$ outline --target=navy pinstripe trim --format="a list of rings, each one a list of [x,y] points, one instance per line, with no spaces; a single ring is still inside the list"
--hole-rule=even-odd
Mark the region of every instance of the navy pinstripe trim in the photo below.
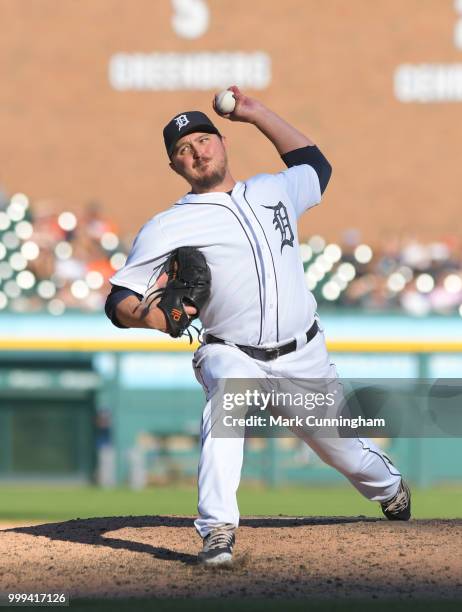
[[[276,311],[277,343],[279,340],[279,309],[278,288],[277,277],[273,255],[267,236],[263,227],[261,223],[249,202],[246,197],[246,192],[247,186],[245,183],[244,190],[244,198],[246,202],[256,219],[260,227],[263,232],[271,257],[274,275],[275,279],[276,291]]]
[[[260,326],[259,339],[257,344],[261,344],[262,334],[263,313],[262,296],[262,285],[258,269],[256,255],[253,246],[247,233],[242,223],[239,218],[233,210],[226,205],[212,202],[208,203],[197,202],[178,204],[182,206],[187,205],[199,206],[200,205],[207,205],[223,207],[224,208],[233,214],[236,219],[241,227],[249,243],[253,255],[256,273],[257,275],[259,290],[260,312]]]
[[[361,445],[363,449],[368,451],[378,456],[383,462],[387,468],[390,474],[390,475],[397,476],[401,476],[401,474],[399,473],[395,473],[391,471],[389,465],[393,465],[394,464],[389,464],[386,460],[384,456],[377,452],[372,450],[372,449],[365,445],[362,440],[358,436],[357,440]]]
[[[201,383],[205,390],[207,396],[208,396],[210,392],[206,384],[203,376],[201,370],[201,366],[197,365],[197,364],[193,359],[193,367],[196,371],[197,370]]]
[[[203,431],[204,427],[204,416],[202,413],[201,422],[201,426],[200,424],[201,432],[201,451],[203,447],[205,440],[207,436],[210,432],[208,432],[205,436]]]

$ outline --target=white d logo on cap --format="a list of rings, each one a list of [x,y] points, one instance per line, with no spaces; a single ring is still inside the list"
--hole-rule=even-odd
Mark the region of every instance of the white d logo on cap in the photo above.
[[[188,124],[189,124],[189,120],[185,114],[182,114],[175,118],[175,121],[177,126],[179,130],[182,130],[180,129]]]

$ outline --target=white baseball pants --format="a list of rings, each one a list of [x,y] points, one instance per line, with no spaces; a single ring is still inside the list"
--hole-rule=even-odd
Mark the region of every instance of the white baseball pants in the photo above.
[[[315,338],[298,350],[271,361],[265,362],[255,360],[236,347],[220,344],[202,345],[194,354],[193,365],[197,379],[203,386],[207,399],[203,414],[201,429],[202,441],[198,475],[198,517],[194,524],[201,537],[205,537],[218,523],[229,523],[238,526],[239,512],[236,495],[240,480],[243,458],[244,438],[214,438],[211,434],[211,398],[218,389],[218,379],[233,378],[317,378],[332,379],[338,376],[335,366],[330,361],[326,346],[323,332],[319,331]],[[324,462],[337,469],[368,499],[379,502],[390,499],[398,490],[401,475],[395,466],[391,465],[380,449],[371,441],[365,438],[329,438],[309,437],[304,440]]]

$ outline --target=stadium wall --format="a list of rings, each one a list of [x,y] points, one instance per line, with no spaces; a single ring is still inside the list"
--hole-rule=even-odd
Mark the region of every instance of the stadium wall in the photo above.
[[[56,0],[30,0],[26,3],[0,0],[0,16],[3,27],[0,42],[0,130],[2,141],[0,156],[0,184],[8,193],[25,192],[44,210],[70,208],[79,211],[91,201],[100,201],[124,233],[134,233],[145,220],[181,196],[186,186],[169,169],[161,138],[162,126],[176,113],[195,108],[210,110],[211,93],[235,81],[316,139],[334,166],[334,174],[323,205],[301,220],[301,235],[310,235],[314,228],[330,239],[339,239],[344,230],[354,225],[370,241],[403,233],[433,238],[454,232],[453,221],[458,217],[461,191],[459,178],[462,18],[453,0],[364,0],[317,2],[313,0],[254,0],[199,0],[183,2],[140,0],[134,5],[118,0],[63,2]],[[233,171],[238,180],[259,172],[278,171],[282,165],[270,144],[249,126],[230,124],[217,117],[219,127],[228,138]]]

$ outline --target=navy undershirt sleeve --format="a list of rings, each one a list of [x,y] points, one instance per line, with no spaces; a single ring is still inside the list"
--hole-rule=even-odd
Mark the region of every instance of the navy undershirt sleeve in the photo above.
[[[282,155],[281,157],[288,168],[298,165],[306,164],[312,166],[316,172],[319,180],[321,193],[323,193],[329,181],[332,172],[332,168],[330,164],[319,149],[314,145],[296,149]]]
[[[141,301],[142,295],[134,291],[121,286],[113,285],[111,291],[108,296],[106,300],[105,307],[105,312],[107,316],[116,327],[123,328],[128,328],[119,322],[116,316],[116,308],[119,303],[128,296],[133,295]]]

